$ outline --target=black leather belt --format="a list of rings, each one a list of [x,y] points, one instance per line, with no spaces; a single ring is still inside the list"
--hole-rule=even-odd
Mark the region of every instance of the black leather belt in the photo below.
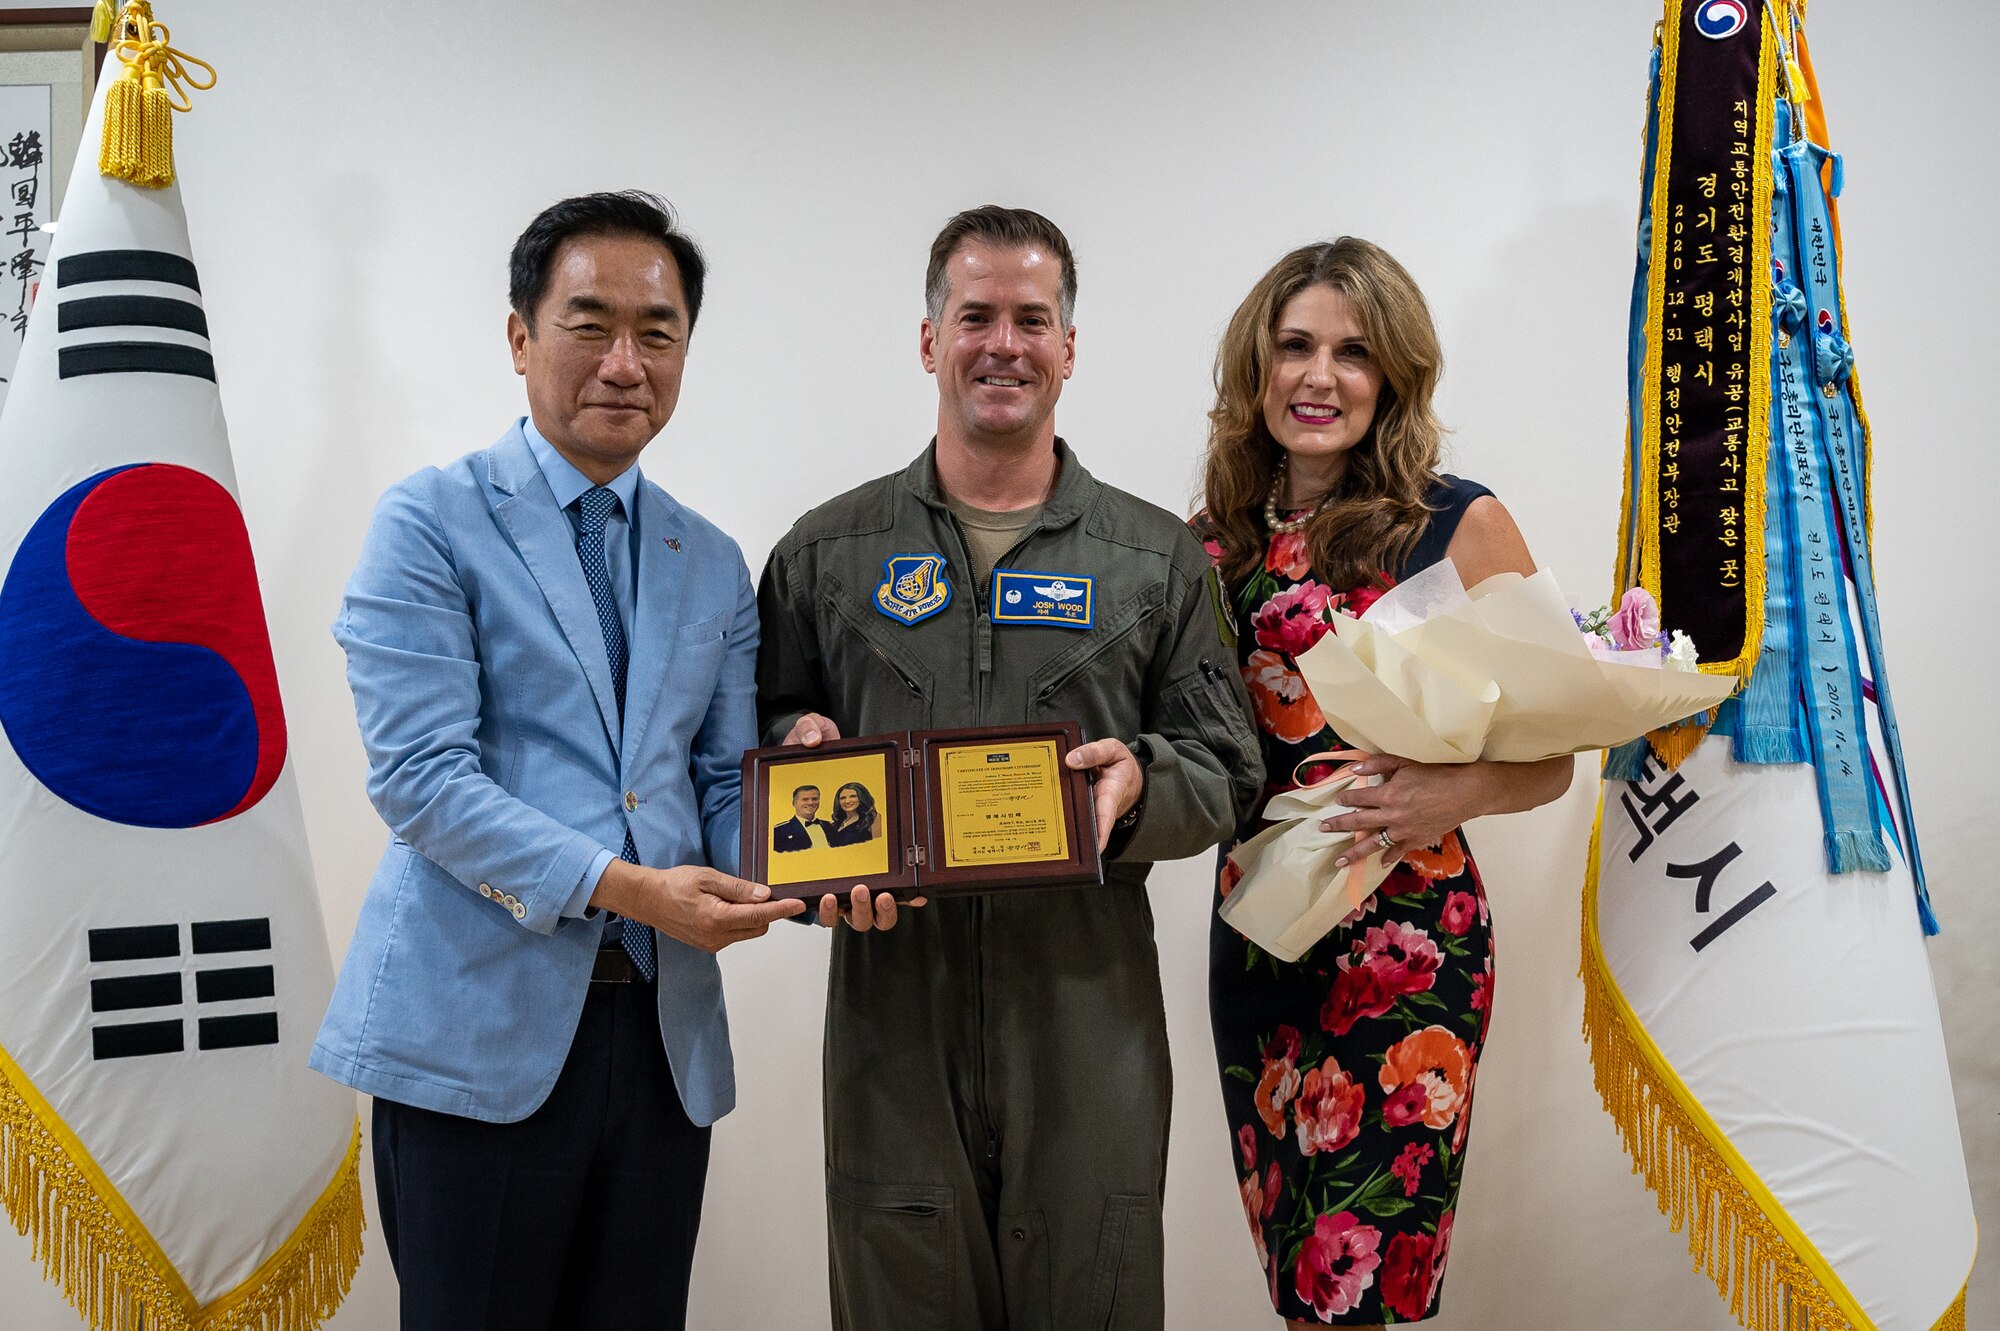
[[[630,984],[644,982],[635,964],[622,946],[607,946],[596,951],[591,983]]]

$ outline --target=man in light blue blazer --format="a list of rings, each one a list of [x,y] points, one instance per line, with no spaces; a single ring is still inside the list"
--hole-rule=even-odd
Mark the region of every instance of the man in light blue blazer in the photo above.
[[[538,215],[512,251],[509,339],[532,409],[491,447],[393,485],[380,502],[336,624],[370,765],[369,795],[391,831],[310,1061],[320,1072],[375,1096],[372,1138],[384,1233],[400,1279],[405,1328],[682,1327],[712,1123],[734,1105],[734,1080],[716,951],[802,909],[736,877],[741,753],[757,741],[753,680],[759,613],[737,544],[640,474],[636,459],[672,414],[701,297],[704,261],[659,199],[630,192],[566,199]]]

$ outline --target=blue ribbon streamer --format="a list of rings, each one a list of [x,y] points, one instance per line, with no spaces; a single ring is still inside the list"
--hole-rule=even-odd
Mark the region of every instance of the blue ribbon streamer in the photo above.
[[[1824,711],[1825,681],[1834,680],[1852,702],[1854,754],[1839,771],[1822,751],[1819,765],[1830,864],[1836,873],[1849,868],[1888,869],[1888,853],[1882,842],[1883,828],[1897,834],[1885,797],[1874,787],[1857,647],[1867,650],[1884,746],[1904,818],[1898,845],[1910,867],[1926,934],[1939,931],[1929,900],[1915,829],[1901,742],[1885,671],[1865,507],[1865,445],[1848,382],[1854,358],[1842,332],[1837,250],[1834,244],[1828,197],[1821,185],[1821,167],[1831,160],[1836,194],[1844,175],[1838,156],[1803,139],[1786,145],[1777,155],[1790,205],[1787,215],[1803,269],[1798,275],[1810,309],[1816,391],[1806,394],[1813,408],[1816,463],[1823,475],[1819,518],[1832,556],[1845,552],[1847,576],[1834,564],[1833,607],[1813,606],[1806,630],[1813,657],[1812,693],[1817,710]],[[1867,811],[1866,821],[1847,817],[1855,793],[1845,786],[1856,786]],[[1861,622],[1858,636],[1849,620],[1849,591]],[[1838,798],[1844,816],[1836,818],[1827,796]],[[1835,620],[1835,632],[1824,633],[1826,616]]]

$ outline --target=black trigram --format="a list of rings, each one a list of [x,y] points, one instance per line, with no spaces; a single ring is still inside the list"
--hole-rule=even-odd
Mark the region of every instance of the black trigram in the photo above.
[[[90,980],[92,1012],[98,1015],[183,1006],[185,999],[182,971],[178,970],[113,975]],[[169,1018],[92,1024],[93,1057],[107,1059],[183,1052],[186,1035],[184,1018],[177,1014]],[[94,967],[105,963],[175,959],[182,955],[179,925],[167,924],[93,929],[88,931],[89,958]],[[194,974],[197,1004],[219,1003],[275,997],[274,970],[271,965],[199,965]],[[272,944],[269,918],[194,922],[188,927],[191,950],[196,959],[270,950]],[[212,1050],[278,1043],[278,1022],[275,1010],[196,1017],[198,1049]]]
[[[74,289],[100,282],[151,282],[200,291],[195,266],[184,256],[153,250],[99,250],[64,257],[57,262],[58,332],[64,334],[110,328],[167,328],[208,338],[204,311],[198,303],[177,296],[142,294],[84,295]],[[177,342],[126,339],[112,340],[65,341],[58,349],[59,378],[112,373],[167,373],[216,380],[213,359],[208,349]]]

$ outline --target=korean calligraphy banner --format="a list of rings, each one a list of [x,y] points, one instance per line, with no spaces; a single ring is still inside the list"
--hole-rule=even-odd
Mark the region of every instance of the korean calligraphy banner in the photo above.
[[[1690,632],[1713,667],[1747,682],[1704,723],[1658,734],[1609,754],[1583,909],[1584,1023],[1599,1091],[1646,1183],[1741,1322],[1755,1331],[1923,1331],[1965,1327],[1964,1292],[1976,1245],[1969,1189],[1924,937],[1933,931],[1875,608],[1867,490],[1872,441],[1860,404],[1841,289],[1834,199],[1842,182],[1805,48],[1803,3],[1669,0],[1653,62],[1642,217],[1630,332],[1630,431],[1619,584],[1641,581],[1659,594],[1665,625]]]
[[[0,424],[0,985],[0,1203],[89,1325],[126,1331],[306,1331],[333,1313],[358,1265],[362,1217],[354,1098],[306,1068],[306,1051],[333,981],[260,595],[238,499],[196,265],[177,188],[143,188],[106,176],[80,156]],[[85,141],[101,134],[107,88],[100,87]],[[148,22],[139,42],[165,36]]]

